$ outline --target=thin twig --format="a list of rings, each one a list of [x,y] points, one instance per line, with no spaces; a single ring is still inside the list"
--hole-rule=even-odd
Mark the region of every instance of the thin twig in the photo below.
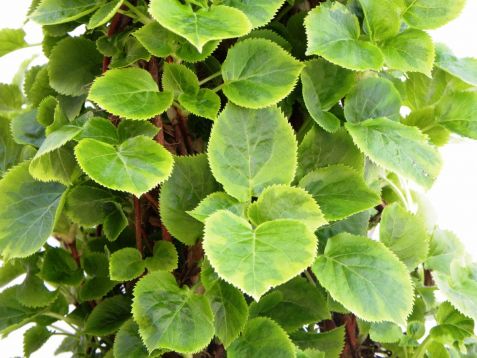
[[[136,247],[140,252],[142,256],[143,253],[142,232],[142,215],[141,210],[140,199],[134,196],[135,223],[135,231],[136,243]]]

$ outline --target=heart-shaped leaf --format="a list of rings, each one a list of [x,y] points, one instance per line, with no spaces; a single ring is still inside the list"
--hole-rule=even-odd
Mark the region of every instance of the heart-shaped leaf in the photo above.
[[[206,254],[212,266],[220,277],[236,286],[257,300],[272,287],[284,283],[306,269],[313,261],[316,254],[317,242],[315,235],[301,221],[286,219],[282,219],[264,222],[255,228],[246,220],[226,210],[221,210],[208,217],[206,221],[203,246]]]
[[[160,92],[156,83],[152,77],[147,71],[137,68],[128,68],[124,69],[116,69],[107,71],[103,76],[96,79],[93,84],[89,94],[89,98],[108,111],[116,115],[130,119],[145,120],[160,114],[169,108],[173,100],[173,94],[170,92]]]
[[[294,58],[280,46],[268,40],[259,38],[253,38],[241,41],[229,50],[227,57],[222,66],[222,76],[224,80],[223,92],[232,102],[243,107],[252,108],[263,108],[277,103],[285,97],[293,90],[303,66],[299,61]]]
[[[177,284],[173,275],[163,271],[157,271],[147,275],[136,284],[134,291],[134,297],[132,309],[134,320],[139,324],[139,331],[143,341],[149,351],[163,348],[182,353],[190,353],[197,352],[206,346],[211,340],[214,334],[213,314],[209,303],[206,297],[197,295],[187,287],[180,288]]]
[[[94,139],[82,139],[75,148],[75,152],[78,162],[85,173],[89,175],[93,180],[106,187],[117,190],[129,192],[139,197],[144,193],[150,190],[168,178],[172,171],[173,161],[171,154],[159,144],[151,139],[142,136],[138,136],[127,140],[117,147]]]
[[[379,70],[383,64],[383,56],[378,47],[371,43],[360,39],[360,29],[357,17],[350,12],[344,5],[338,2],[332,2],[323,4],[314,8],[308,15],[305,20],[305,25],[308,41],[307,55],[318,55],[323,57],[327,60],[340,66],[354,70]]]
[[[265,187],[272,184],[290,184],[294,176],[296,165],[296,140],[291,127],[279,109],[274,107],[258,110],[243,109],[232,104],[228,104],[215,122],[210,138],[208,150],[209,163],[215,178],[223,185],[226,192],[241,201],[249,201],[252,196],[258,196]]]
[[[152,0],[149,6],[149,10],[153,17],[165,28],[185,38],[201,52],[206,43],[213,40],[218,40],[243,36],[251,30],[252,26],[246,15],[242,12],[234,8],[223,5],[213,5],[209,8],[200,8],[196,12],[188,2],[184,4],[177,0]]]

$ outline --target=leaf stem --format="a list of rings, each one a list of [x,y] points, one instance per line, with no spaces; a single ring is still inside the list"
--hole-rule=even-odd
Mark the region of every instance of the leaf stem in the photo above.
[[[62,328],[52,324],[50,325],[48,325],[52,328],[57,331],[62,333],[63,335],[74,336],[76,336],[73,333],[66,330]]]
[[[148,24],[149,23],[153,21],[148,17],[145,15],[132,4],[127,0],[124,0],[124,3],[128,8],[136,17],[138,21],[144,24]]]
[[[199,86],[201,86],[213,79],[214,79],[220,76],[221,75],[221,71],[219,71],[205,78],[200,81],[199,82]]]
[[[221,90],[224,85],[224,83],[221,84],[213,89],[212,90],[213,92],[217,92]]]
[[[432,340],[430,335],[428,335],[420,345],[413,355],[412,358],[423,358],[427,349],[427,347],[431,342]]]
[[[76,331],[77,329],[77,327],[75,327],[75,323],[70,320],[67,316],[64,316],[55,312],[44,312],[43,315],[54,318],[58,320],[61,320],[68,324]]]
[[[312,285],[316,287],[317,286],[315,281],[312,276],[308,270],[307,268],[304,272],[305,275],[308,280]]]
[[[407,209],[409,209],[409,206],[406,197],[397,185],[389,179],[384,175],[380,177],[393,189],[393,190],[399,197],[400,199]]]

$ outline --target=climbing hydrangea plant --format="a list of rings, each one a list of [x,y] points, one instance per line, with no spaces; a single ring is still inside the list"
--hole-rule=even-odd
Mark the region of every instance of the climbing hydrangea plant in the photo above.
[[[459,16],[465,0],[33,0],[27,18],[43,27],[42,50],[48,61],[36,67],[25,62],[12,84],[0,84],[0,285],[5,287],[0,294],[0,331],[3,336],[25,325],[24,356],[29,356],[54,335],[66,336],[57,352],[68,352],[73,357],[143,358],[148,357],[312,358],[359,357],[474,357],[477,353],[474,322],[477,318],[477,269],[454,234],[439,228],[419,187],[430,189],[442,167],[438,149],[454,135],[477,139],[477,59],[455,57],[447,47],[434,43],[426,30],[439,27]],[[24,29],[0,30],[0,57],[27,46]]]

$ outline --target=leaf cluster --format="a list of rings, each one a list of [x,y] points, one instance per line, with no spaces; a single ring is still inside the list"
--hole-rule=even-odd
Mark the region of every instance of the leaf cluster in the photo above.
[[[22,65],[12,84],[0,84],[0,287],[0,333],[5,335],[25,325],[32,325],[24,335],[24,354],[28,357],[54,335],[66,336],[56,353],[69,352],[72,357],[161,357],[182,356],[311,358],[318,357],[472,357],[477,351],[474,323],[477,318],[477,268],[454,233],[440,229],[423,194],[413,188],[429,189],[437,178],[442,162],[438,149],[455,136],[477,139],[477,59],[455,57],[446,46],[434,43],[426,30],[437,28],[458,17],[465,0],[350,0],[346,1],[278,0],[33,0],[27,19],[43,26],[42,51],[49,61],[41,66]],[[28,46],[23,29],[0,30],[0,56]],[[64,321],[69,329],[58,328],[56,321]]]

